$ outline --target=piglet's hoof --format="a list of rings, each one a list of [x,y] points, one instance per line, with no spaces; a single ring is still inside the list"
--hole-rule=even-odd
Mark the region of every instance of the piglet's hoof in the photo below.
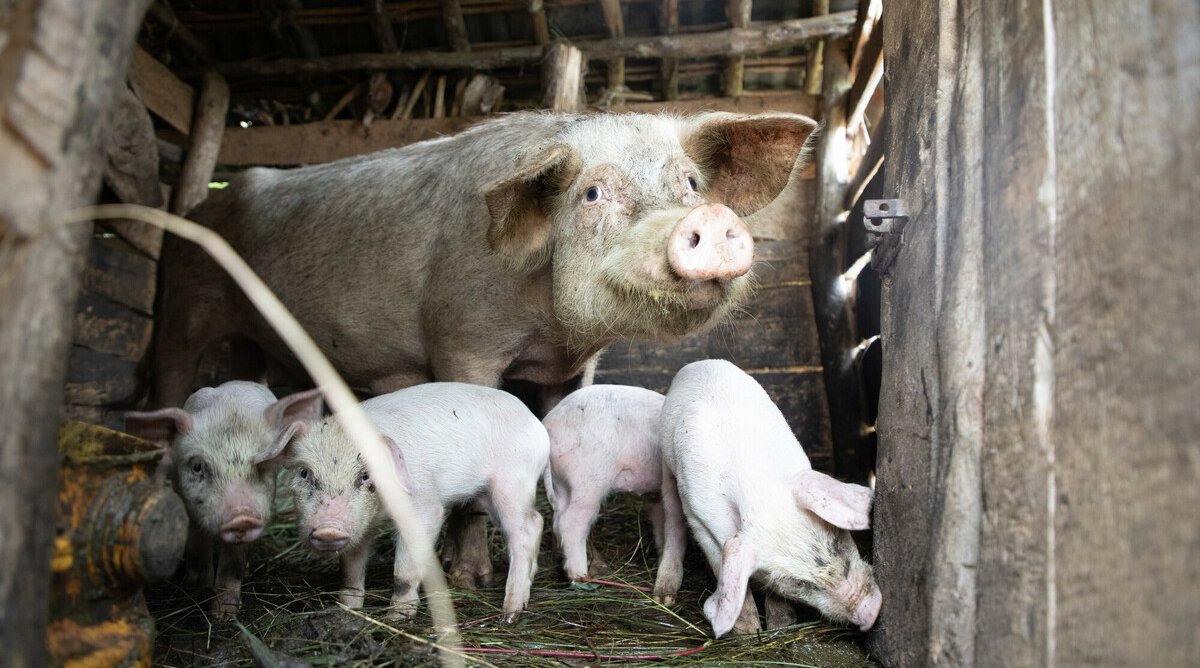
[[[665,607],[672,607],[675,603],[675,598],[674,594],[659,593],[655,591],[653,598],[655,602]]]
[[[504,613],[500,619],[502,623],[507,624],[513,624],[520,615],[522,611],[515,611],[511,612]]]
[[[339,595],[339,601],[348,608],[355,609],[362,608],[364,601],[364,590],[351,590],[347,589],[342,591]]]
[[[463,589],[472,590],[490,586],[492,579],[492,572],[489,570],[485,572],[481,572],[478,568],[468,568],[466,564],[460,564],[458,568],[453,568],[447,575],[447,582],[453,587]]]
[[[418,606],[416,601],[409,601],[399,603],[394,600],[386,615],[388,620],[394,622],[406,622],[412,619],[417,613]]]
[[[214,598],[211,605],[210,612],[211,617],[216,621],[225,622],[234,620],[240,607],[240,596],[238,592],[223,592],[217,594]]]

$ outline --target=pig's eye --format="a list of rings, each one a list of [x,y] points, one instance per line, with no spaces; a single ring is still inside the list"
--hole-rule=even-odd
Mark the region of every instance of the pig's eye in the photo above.
[[[299,477],[303,480],[308,480],[310,476],[310,471],[306,468],[301,468],[299,471]]]
[[[191,461],[190,469],[194,475],[200,476],[204,474],[205,470],[205,466],[203,462],[198,459]]]
[[[365,470],[361,473],[361,477],[360,479],[362,483],[366,483],[370,481],[370,476],[368,472]]]
[[[690,176],[687,179],[688,185],[691,191],[693,192],[697,191],[698,187],[697,181],[694,177]]]
[[[586,201],[591,202],[596,202],[603,196],[603,192],[599,185],[594,185],[589,187],[585,194]]]

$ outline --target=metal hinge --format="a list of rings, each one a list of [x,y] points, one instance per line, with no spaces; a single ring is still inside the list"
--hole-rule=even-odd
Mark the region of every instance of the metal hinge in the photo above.
[[[881,273],[885,273],[894,260],[899,250],[901,234],[909,219],[909,213],[902,199],[869,199],[863,201],[863,224],[866,230],[865,244],[868,249],[875,249],[872,260],[872,267]]]

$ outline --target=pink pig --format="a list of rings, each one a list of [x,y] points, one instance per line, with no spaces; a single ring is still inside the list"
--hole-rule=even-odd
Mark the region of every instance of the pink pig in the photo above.
[[[806,602],[831,619],[849,622],[865,631],[873,626],[881,606],[881,595],[868,564],[862,560],[848,530],[868,529],[872,490],[862,486],[843,483],[814,470],[783,416],[762,387],[750,376],[725,360],[706,360],[688,364],[675,376],[663,406],[659,428],[664,462],[663,499],[677,493],[692,533],[718,578],[717,590],[705,602],[704,611],[718,637],[730,631],[750,633],[759,629],[757,609],[747,586],[753,577],[782,598]],[[660,563],[659,575],[671,568],[683,568],[681,563]]]

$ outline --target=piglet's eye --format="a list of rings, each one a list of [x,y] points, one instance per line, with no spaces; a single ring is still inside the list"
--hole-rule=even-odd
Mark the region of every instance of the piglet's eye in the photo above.
[[[204,464],[200,461],[192,461],[191,468],[192,472],[198,475],[203,474],[204,470]]]
[[[586,192],[585,197],[588,202],[594,202],[599,200],[602,195],[602,189],[596,185],[592,185]]]
[[[364,484],[365,483],[369,481],[370,477],[369,473],[365,470],[364,470],[361,475],[361,480]]]
[[[687,180],[690,190],[694,192],[698,190],[698,185],[696,179],[690,175]]]
[[[308,480],[310,475],[310,471],[306,468],[301,468],[299,472],[299,477],[303,480]]]

